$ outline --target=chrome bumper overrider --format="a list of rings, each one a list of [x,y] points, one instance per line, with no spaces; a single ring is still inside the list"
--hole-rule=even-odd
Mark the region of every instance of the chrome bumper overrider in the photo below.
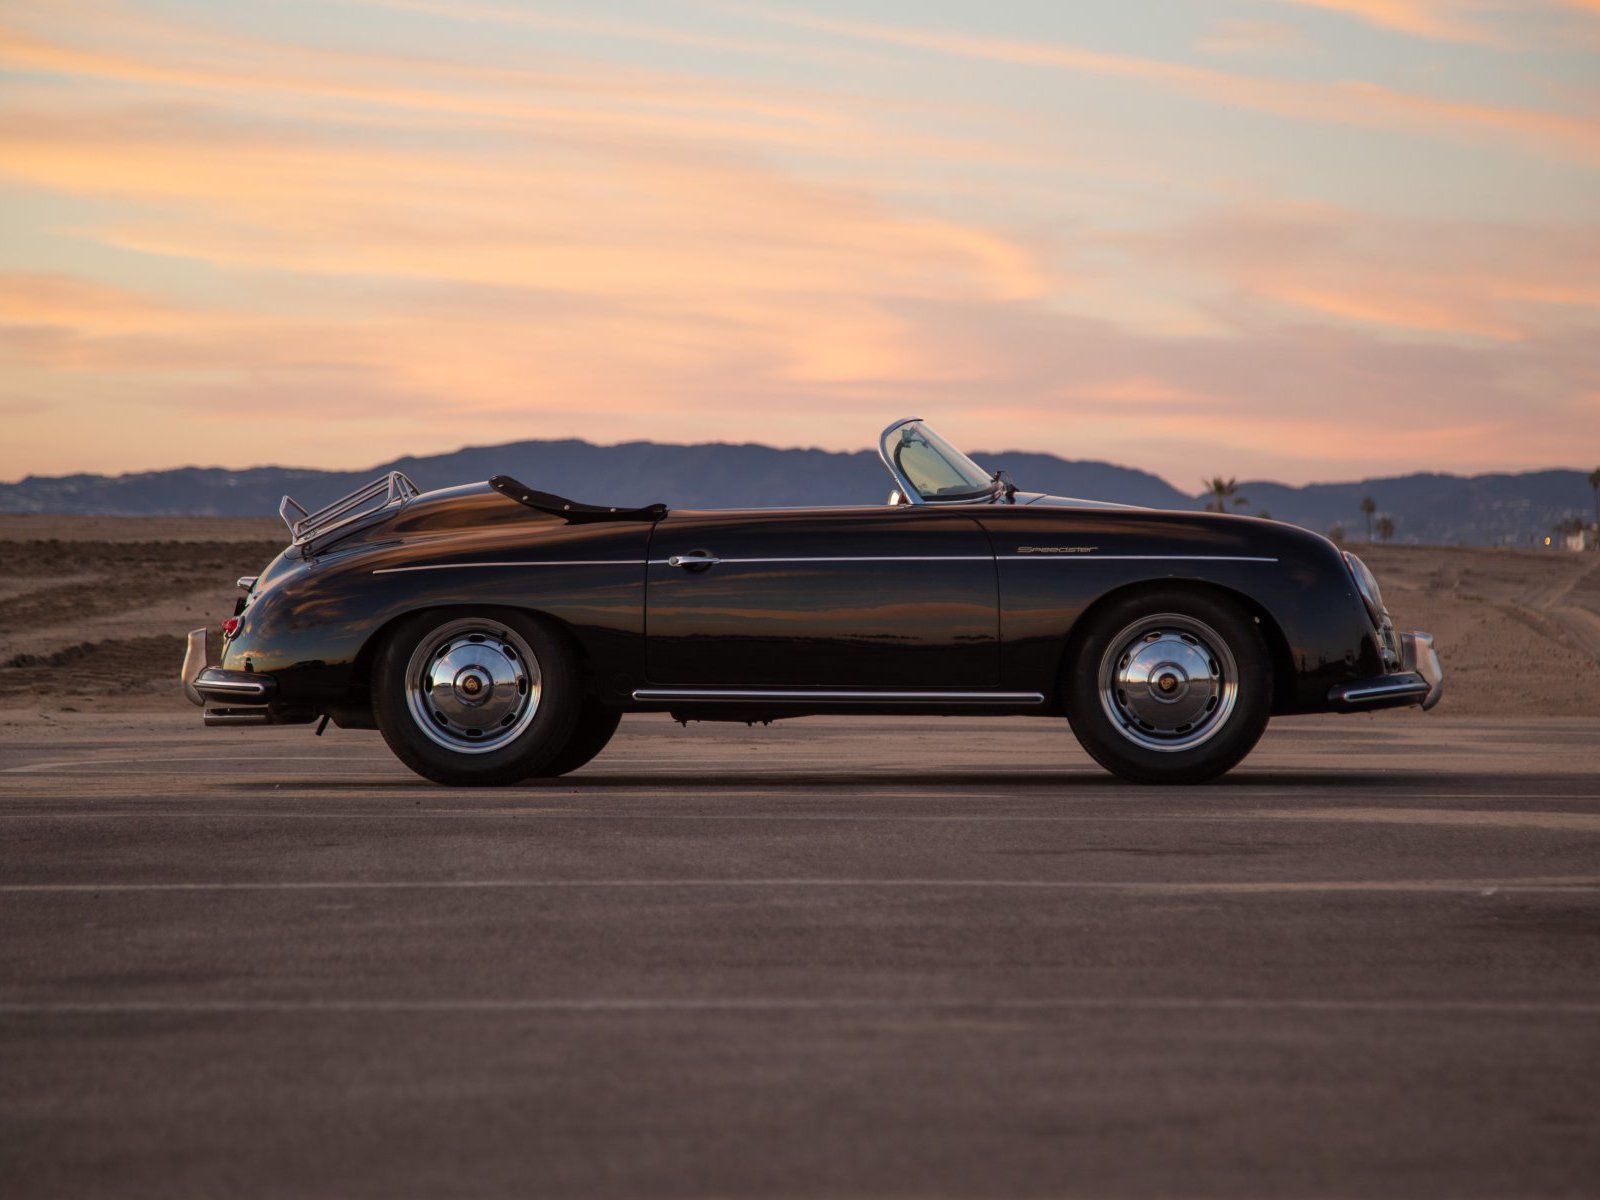
[[[270,676],[254,673],[228,670],[208,665],[207,630],[203,628],[189,632],[180,678],[185,696],[194,704],[204,706],[213,701],[228,707],[206,708],[203,717],[206,725],[223,725],[275,723],[274,717],[265,706],[276,694],[276,681]]]
[[[1337,709],[1351,710],[1417,705],[1427,712],[1439,702],[1443,689],[1443,670],[1430,633],[1414,632],[1400,634],[1401,664],[1398,673],[1337,685],[1329,691],[1329,700]]]

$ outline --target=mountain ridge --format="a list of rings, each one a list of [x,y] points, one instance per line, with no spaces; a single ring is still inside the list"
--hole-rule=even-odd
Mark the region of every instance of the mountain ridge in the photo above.
[[[0,486],[0,512],[114,515],[260,516],[274,513],[285,492],[312,509],[391,469],[403,470],[425,490],[505,474],[581,501],[629,506],[660,502],[680,507],[719,508],[882,503],[890,484],[876,453],[774,448],[756,443],[660,443],[640,440],[605,446],[570,438],[474,446],[436,455],[409,455],[362,470],[342,471],[272,466],[246,468],[194,467],[121,474],[32,475]],[[1366,533],[1360,498],[1369,495],[1396,524],[1395,541],[1441,544],[1536,545],[1563,518],[1592,519],[1592,493],[1583,470],[1559,469],[1466,476],[1435,472],[1296,486],[1258,479],[1237,484],[1245,516],[1263,513],[1325,533],[1336,522],[1358,540]],[[1004,450],[973,455],[989,469],[1005,469],[1021,489],[1184,511],[1202,508],[1206,494],[1189,495],[1149,472],[1094,460],[1071,460],[1048,454]]]

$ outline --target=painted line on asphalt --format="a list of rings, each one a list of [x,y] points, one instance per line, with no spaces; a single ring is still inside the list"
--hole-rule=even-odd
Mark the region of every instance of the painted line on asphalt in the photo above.
[[[1507,1015],[1595,1017],[1600,1014],[1600,1001],[1423,1000],[1215,997],[1100,997],[1029,999],[888,999],[837,997],[765,997],[708,999],[650,997],[642,998],[495,999],[451,998],[432,1000],[392,1000],[388,999],[280,1001],[273,1000],[201,1001],[0,1002],[0,1014],[11,1016],[161,1015],[383,1015],[658,1013],[929,1012],[943,1012],[981,1015],[987,1012],[1136,1011],[1202,1012],[1229,1011],[1335,1013],[1359,1015]]]
[[[1600,814],[1466,810],[1456,813],[1433,810],[1392,810],[1392,815],[1279,813],[1266,809],[1244,813],[1145,815],[1085,813],[1049,814],[962,813],[958,814],[759,813],[603,812],[565,809],[513,807],[464,811],[414,808],[393,811],[347,810],[230,809],[221,807],[181,809],[128,808],[116,811],[0,811],[0,821],[229,820],[294,821],[476,821],[529,818],[577,822],[608,822],[928,824],[1240,824],[1265,820],[1282,821],[1372,823],[1448,826],[1465,829],[1514,828],[1552,832],[1600,833]],[[1115,796],[1073,797],[1079,802],[1116,800]],[[197,799],[196,806],[211,802]]]
[[[795,889],[914,889],[1072,891],[1162,895],[1375,892],[1466,892],[1583,891],[1600,889],[1600,876],[1563,876],[1507,878],[1388,880],[1177,882],[905,878],[735,878],[625,879],[350,880],[141,882],[0,884],[0,894],[196,893],[243,892],[502,890]]]
[[[177,756],[152,756],[55,760],[0,769],[0,774],[31,773],[76,768],[137,764],[155,766],[159,770],[148,773],[171,774],[184,765],[200,766],[219,772],[231,764],[241,762],[281,762],[294,761],[327,762],[331,756],[322,754],[304,755],[253,755],[213,754],[200,757],[188,758]],[[341,763],[350,761],[393,762],[392,757],[381,755],[341,755],[335,759]]]

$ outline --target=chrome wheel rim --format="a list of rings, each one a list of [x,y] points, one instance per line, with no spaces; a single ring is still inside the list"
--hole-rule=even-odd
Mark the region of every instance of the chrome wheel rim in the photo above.
[[[407,705],[412,718],[423,734],[440,746],[456,753],[479,754],[496,751],[515,741],[526,729],[540,706],[542,679],[536,656],[522,636],[502,625],[469,617],[447,623],[430,632],[415,648],[405,672]]]
[[[1145,749],[1167,752],[1189,751],[1207,742],[1225,726],[1237,702],[1239,676],[1235,659],[1225,640],[1204,622],[1178,614],[1156,614],[1126,626],[1110,643],[1099,667],[1099,696],[1106,715],[1123,738]]]

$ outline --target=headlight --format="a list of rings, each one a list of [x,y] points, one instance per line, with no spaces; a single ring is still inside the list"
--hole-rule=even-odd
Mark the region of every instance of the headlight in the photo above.
[[[1352,553],[1345,551],[1343,557],[1376,628],[1382,629],[1385,624],[1387,616],[1378,582],[1375,576],[1363,561]]]

